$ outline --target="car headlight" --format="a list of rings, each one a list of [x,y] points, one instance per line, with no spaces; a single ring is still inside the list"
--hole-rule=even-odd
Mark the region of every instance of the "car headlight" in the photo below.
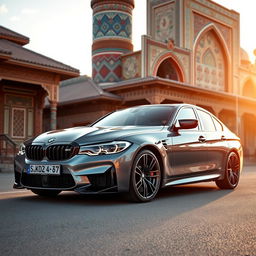
[[[101,155],[110,154],[120,153],[121,152],[128,148],[131,144],[130,142],[124,141],[113,141],[115,142],[106,143],[91,145],[81,146],[79,152],[79,154],[85,154],[91,156]]]
[[[24,143],[21,143],[19,147],[18,155],[24,155],[25,153],[25,147]]]

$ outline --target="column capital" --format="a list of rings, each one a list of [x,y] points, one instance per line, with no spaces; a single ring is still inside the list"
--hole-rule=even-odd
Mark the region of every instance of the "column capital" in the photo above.
[[[57,108],[57,106],[58,102],[56,101],[49,100],[50,106],[50,108]]]

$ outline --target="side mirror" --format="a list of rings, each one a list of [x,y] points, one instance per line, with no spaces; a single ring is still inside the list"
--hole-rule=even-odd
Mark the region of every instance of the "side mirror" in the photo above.
[[[176,132],[179,130],[184,129],[192,129],[198,127],[198,120],[194,119],[180,119],[182,120],[177,120],[176,124],[174,126],[173,124],[172,130]]]

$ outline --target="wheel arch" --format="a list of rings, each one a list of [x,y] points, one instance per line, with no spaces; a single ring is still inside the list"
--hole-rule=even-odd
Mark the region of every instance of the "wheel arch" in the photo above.
[[[236,148],[231,148],[233,149],[229,149],[231,150],[229,151],[227,156],[232,152],[234,152],[236,154],[239,159],[239,163],[240,167],[239,165],[240,171],[241,172],[242,171],[243,163],[243,155],[240,154],[238,149]]]
[[[162,187],[162,184],[164,176],[164,161],[162,156],[158,148],[152,145],[146,145],[142,146],[136,153],[135,156],[136,158],[136,155],[140,153],[140,152],[144,150],[148,150],[152,152],[157,158],[159,162],[160,166],[160,170],[162,175],[161,176],[161,183],[160,187]]]
[[[233,152],[234,153],[238,156],[240,165],[240,170],[240,172],[242,167],[241,166],[242,165],[241,162],[241,158],[239,152],[240,151],[236,148],[230,148],[227,152],[226,150],[226,154],[224,158],[223,157],[222,171],[223,169],[221,176],[218,178],[221,179],[225,176],[224,175],[227,163],[228,158],[230,154],[231,153]]]

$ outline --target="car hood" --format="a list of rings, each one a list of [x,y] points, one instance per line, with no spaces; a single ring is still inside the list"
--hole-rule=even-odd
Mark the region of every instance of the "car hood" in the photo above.
[[[102,142],[107,141],[111,141],[124,138],[128,136],[140,134],[144,134],[148,132],[159,131],[164,127],[156,126],[152,127],[134,126],[122,126],[120,127],[77,127],[65,129],[56,130],[47,132],[40,135],[36,137],[33,141],[33,143],[40,143],[49,144],[54,143],[54,144],[58,143],[69,142],[67,143],[75,142],[79,144],[85,144]]]

